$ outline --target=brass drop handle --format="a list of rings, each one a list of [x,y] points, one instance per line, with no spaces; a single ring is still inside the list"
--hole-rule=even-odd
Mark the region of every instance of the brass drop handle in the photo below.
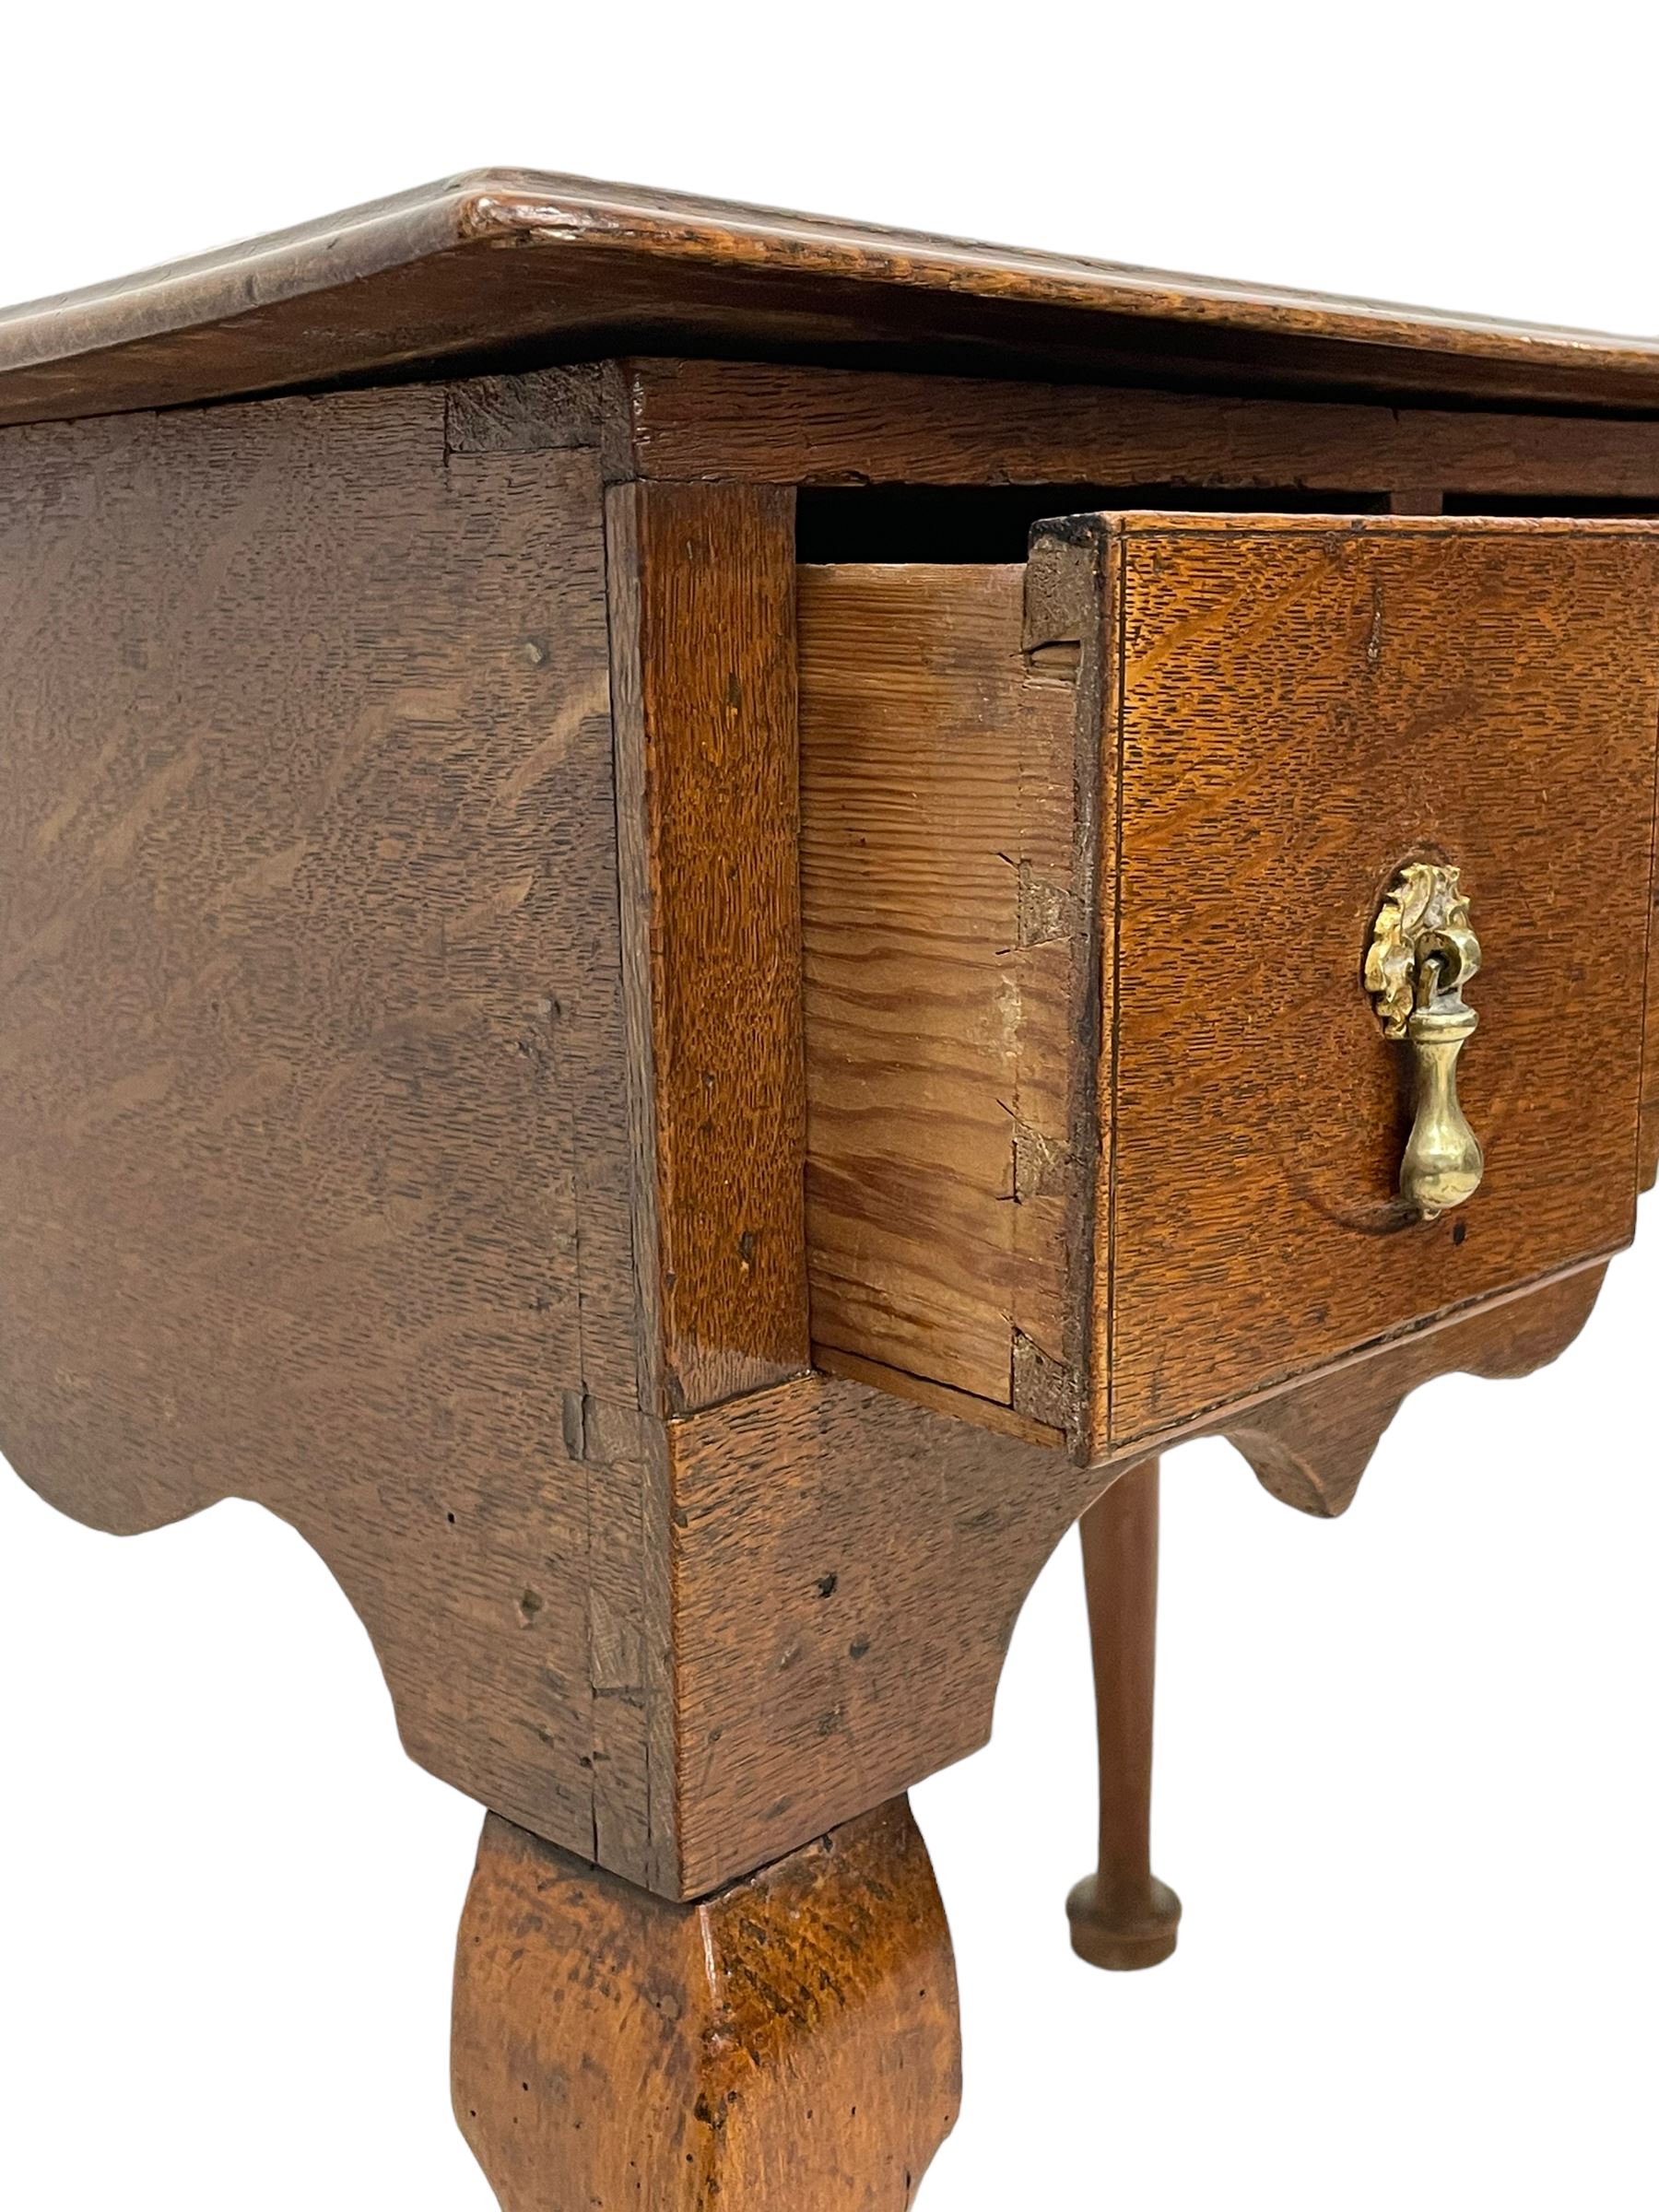
[[[1463,987],[1480,969],[1480,947],[1471,926],[1468,900],[1459,892],[1459,870],[1436,864],[1412,863],[1400,869],[1373,926],[1363,977],[1386,1036],[1409,1042],[1414,1059],[1415,1116],[1400,1170],[1399,1195],[1423,1220],[1431,1220],[1473,1197],[1485,1173],[1483,1151],[1460,1106],[1456,1076],[1458,1059],[1479,1018],[1463,998]]]

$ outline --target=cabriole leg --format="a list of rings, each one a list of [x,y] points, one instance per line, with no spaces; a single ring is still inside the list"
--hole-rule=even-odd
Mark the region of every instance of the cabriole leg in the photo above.
[[[959,2109],[959,2050],[955,1979],[948,1933],[928,1856],[905,1799],[896,1800],[698,1903],[668,1903],[489,1816],[457,1947],[453,2082],[457,2117],[505,2212],[572,2212],[591,2206],[690,2212],[905,2212]]]
[[[1081,1520],[1081,1530],[1096,1685],[1100,1788],[1099,1870],[1077,1885],[1067,1900],[1073,1947],[1088,1962],[1108,1970],[1135,1970],[1160,1963],[1175,1949],[1181,1908],[1177,1895],[1150,1873],[1149,1846],[1159,1535],[1159,1462],[1150,1458],[1123,1474]]]

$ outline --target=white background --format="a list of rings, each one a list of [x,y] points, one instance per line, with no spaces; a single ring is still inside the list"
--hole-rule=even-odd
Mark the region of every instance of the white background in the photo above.
[[[915,1794],[956,1931],[965,2018],[968,2104],[923,2194],[924,2212],[1109,2206],[1159,2212],[1269,2203],[1279,2212],[1651,2207],[1655,2198],[1653,1985],[1659,1955],[1652,1739],[1658,1215],[1647,1203],[1647,1243],[1618,1265],[1588,1334],[1557,1368],[1524,1385],[1443,1381],[1410,1402],[1346,1522],[1322,1526],[1275,1505],[1221,1444],[1176,1454],[1167,1476],[1157,1863],[1188,1902],[1181,1953],[1151,1975],[1108,1979],[1072,1961],[1061,1906],[1091,1848],[1091,1729],[1079,1571],[1069,1542],[1040,1583],[1014,1641],[992,1749]],[[0,300],[56,290],[485,162],[536,165],[1206,271],[1630,329],[1659,330],[1659,258],[1652,252],[1654,30],[1626,8],[1587,4],[1547,20],[1512,7],[868,7],[390,8],[304,5],[6,10],[0,31],[6,130]],[[58,1519],[9,1476],[0,1485],[0,2202],[21,2212],[488,2212],[491,2201],[446,2111],[447,1978],[478,1810],[404,1761],[369,1643],[320,1563],[288,1529],[244,1504],[119,1544]]]

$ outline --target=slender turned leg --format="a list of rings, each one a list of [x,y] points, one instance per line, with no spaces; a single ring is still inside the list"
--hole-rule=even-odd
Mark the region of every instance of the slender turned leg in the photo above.
[[[1081,1530],[1096,1685],[1100,1779],[1100,1862],[1098,1872],[1078,1884],[1068,1900],[1073,1947],[1088,1962],[1112,1971],[1155,1966],[1175,1949],[1181,1901],[1150,1870],[1149,1845],[1159,1531],[1159,1462],[1151,1458],[1124,1473],[1083,1517]]]
[[[506,2212],[584,2212],[588,2206],[672,2212],[904,2212],[955,2117],[959,2095],[959,2042],[950,1939],[924,1844],[901,1797],[699,1903],[671,1904],[556,1850],[493,1815],[488,1817],[458,1940],[453,2086],[458,2121]]]

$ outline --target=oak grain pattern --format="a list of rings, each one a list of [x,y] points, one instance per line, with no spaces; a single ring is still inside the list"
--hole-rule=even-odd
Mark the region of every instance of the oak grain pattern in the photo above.
[[[731,478],[796,485],[1155,485],[1279,491],[1298,488],[1382,493],[1405,485],[1447,493],[1659,500],[1659,422],[1638,418],[1492,412],[1116,386],[1106,381],[1059,382],[813,364],[636,358],[618,365],[628,404],[633,464],[642,477]]]
[[[988,1739],[1003,1664],[1021,1606],[1050,1554],[1119,1471],[1147,1455],[1138,1447],[1088,1468],[1054,1446],[1005,1436],[877,1388],[815,1376],[671,1424],[676,1739],[680,1893],[692,1896],[775,1857],[977,1749]],[[1521,1376],[1559,1355],[1584,1324],[1602,1277],[1594,1267],[1351,1358],[1341,1368],[1184,1433],[1227,1433],[1277,1497],[1324,1514],[1351,1493],[1394,1406],[1439,1373]]]
[[[1376,523],[1335,525],[1253,519],[1125,519],[1123,531],[1122,804],[1112,1231],[1112,1431],[1117,1446],[1303,1371],[1390,1328],[1617,1249],[1631,1233],[1659,667],[1659,539],[1642,526]],[[1487,959],[1472,994],[1483,1024],[1460,1069],[1465,1107],[1488,1150],[1487,1182],[1472,1206],[1430,1226],[1404,1219],[1393,1193],[1409,1115],[1398,1052],[1385,1043],[1356,976],[1377,902],[1401,859],[1430,849],[1461,866]]]
[[[620,397],[612,372],[602,363],[577,363],[509,374],[456,379],[443,384],[446,450],[456,454],[495,454],[601,447],[609,418]]]
[[[1100,1473],[1077,1467],[1065,1451],[1009,1438],[875,1389],[816,1375],[672,1424],[676,1696],[680,1785],[677,1821],[683,1893],[692,1894],[782,1853],[981,1746],[988,1733],[992,1700],[1016,1614],[1044,1559],[1102,1484]]]
[[[627,895],[633,1057],[649,1054],[650,1080],[638,1135],[641,1171],[653,1184],[643,1219],[654,1228],[655,1279],[646,1294],[659,1318],[663,1409],[675,1415],[802,1372],[809,1359],[802,1181],[805,1153],[793,496],[766,488],[623,485],[608,494],[623,879]]]
[[[1565,330],[1171,273],[521,170],[476,170],[262,239],[0,313],[0,421],[163,406],[445,362],[499,366],[525,354],[594,359],[655,347],[730,358],[746,352],[884,353],[935,368],[972,359],[1096,378],[1453,394],[1638,410],[1659,406],[1659,347],[1651,339]]]
[[[453,2069],[455,2116],[506,2212],[641,2204],[673,2212],[908,2212],[927,2164],[953,2124],[960,2097],[959,2030],[950,1938],[927,1853],[906,1802],[883,1806],[697,1904],[666,1904],[491,1817],[487,1822],[457,1945]]]
[[[1655,817],[1647,947],[1647,985],[1642,1070],[1642,1093],[1639,1129],[1639,1185],[1643,1190],[1651,1188],[1659,1178],[1659,778],[1656,778]]]
[[[1248,1412],[1224,1420],[1218,1428],[1249,1462],[1265,1488],[1280,1500],[1317,1518],[1336,1518],[1349,1507],[1382,1436],[1411,1391],[1445,1372],[1461,1371],[1490,1379],[1514,1379],[1532,1373],[1559,1357],[1577,1337],[1594,1309],[1607,1270],[1602,1265],[1583,1269],[1523,1299],[1487,1308],[1442,1329],[1410,1338],[1359,1366],[1312,1381]]]
[[[1072,969],[1073,684],[1032,666],[1023,654],[1021,567],[809,566],[799,571],[802,807],[801,867],[808,1119],[806,1218],[814,1342],[1006,1406],[1013,1402],[1015,1337],[1024,1335],[1059,1360],[1071,1054],[1066,1006]]]
[[[442,392],[417,388],[7,433],[0,443],[0,700],[8,747],[0,855],[0,1432],[18,1470],[64,1509],[103,1528],[149,1527],[230,1494],[255,1499],[297,1525],[325,1558],[369,1625],[411,1754],[457,1786],[644,1879],[662,1877],[667,1777],[652,1775],[653,1619],[665,1614],[642,1503],[662,1444],[639,1422],[600,480],[592,453],[446,453]]]

